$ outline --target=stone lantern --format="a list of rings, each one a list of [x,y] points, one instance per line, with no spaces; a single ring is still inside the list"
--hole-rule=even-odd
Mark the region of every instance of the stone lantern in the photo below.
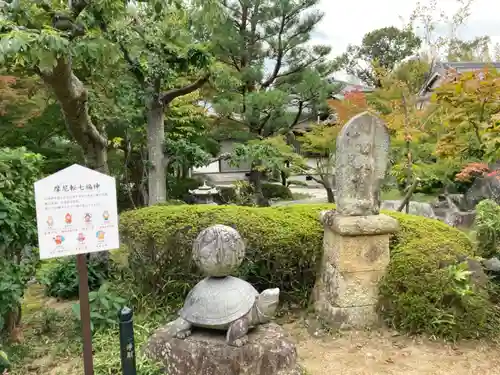
[[[196,201],[199,204],[203,204],[216,205],[218,204],[213,201],[213,197],[219,193],[218,189],[215,187],[208,186],[205,180],[203,184],[203,185],[194,190],[189,190],[189,193],[193,195],[195,197]]]

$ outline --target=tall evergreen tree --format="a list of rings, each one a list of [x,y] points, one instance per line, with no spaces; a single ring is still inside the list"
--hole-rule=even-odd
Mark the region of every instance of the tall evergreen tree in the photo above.
[[[222,22],[213,30],[212,39],[216,56],[226,68],[227,75],[225,80],[219,80],[219,87],[214,99],[214,106],[218,114],[225,119],[230,119],[248,132],[249,138],[260,139],[281,134],[291,137],[292,131],[300,122],[315,119],[320,108],[326,101],[331,89],[325,78],[335,70],[334,64],[326,59],[330,52],[330,47],[319,45],[311,45],[311,33],[316,25],[321,21],[323,14],[315,9],[320,0],[219,0],[220,11],[225,15]],[[261,184],[262,174],[258,158],[253,157],[250,180],[254,187],[258,199],[262,200]]]

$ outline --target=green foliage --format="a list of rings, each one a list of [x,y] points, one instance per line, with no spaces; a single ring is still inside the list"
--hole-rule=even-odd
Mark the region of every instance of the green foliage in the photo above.
[[[4,148],[0,150],[0,225],[2,236],[2,242],[0,245],[0,254],[4,257],[12,257],[16,251],[36,243],[36,235],[35,208],[33,183],[41,177],[40,171],[42,160],[40,155],[28,152],[25,148],[14,149]]]
[[[440,134],[436,151],[437,155],[443,158],[451,158],[461,160],[479,159],[479,161],[496,162],[498,158],[498,139],[500,108],[500,72],[496,69],[487,66],[480,71],[452,75],[439,87],[433,95],[433,99],[437,106],[438,113],[442,114],[442,118],[434,124],[436,133]]]
[[[224,224],[235,227],[247,241],[247,257],[240,270],[240,275],[251,282],[260,289],[273,285],[281,288],[285,299],[292,300],[306,305],[310,289],[315,279],[316,261],[321,257],[321,229],[316,220],[303,220],[299,215],[286,213],[273,209],[260,209],[247,207],[198,205],[192,206],[153,207],[127,212],[121,215],[120,223],[124,246],[129,250],[129,266],[134,278],[134,284],[144,293],[161,302],[182,298],[200,277],[192,262],[191,253],[192,242],[201,230],[215,223]]]
[[[9,359],[7,355],[4,351],[1,350],[1,345],[0,348],[0,373],[4,374],[4,372],[10,369],[10,363]]]
[[[474,225],[477,244],[477,251],[478,255],[484,258],[489,258],[500,255],[500,206],[491,200],[482,200],[476,207],[476,216]]]
[[[280,184],[264,183],[266,184],[262,184],[262,190],[264,197],[265,197],[269,199],[290,200],[294,198],[293,197],[292,193],[288,187],[281,184]]]
[[[292,157],[291,149],[267,142],[266,138],[279,136],[286,138],[286,144],[290,144],[293,137],[293,130],[297,124],[315,120],[318,114],[326,109],[326,100],[335,89],[326,79],[336,68],[334,62],[327,60],[331,47],[319,45],[309,45],[310,35],[324,15],[315,8],[319,0],[285,0],[278,2],[264,3],[259,0],[243,2],[230,0],[227,5],[220,3],[221,19],[212,26],[210,38],[218,64],[212,103],[221,123],[231,127],[231,133],[249,142],[239,146],[233,151],[232,160],[233,165],[250,164],[253,171],[267,172],[272,175],[282,172],[286,175],[293,164],[288,159]],[[264,62],[267,58],[274,61],[274,65],[267,73]],[[258,189],[257,178],[252,178],[252,184]],[[264,204],[262,197],[257,196],[257,203]],[[234,24],[242,26],[235,29]]]
[[[155,204],[155,205],[164,206],[179,205],[183,205],[187,203],[181,200],[175,199],[170,199],[164,202],[160,202]]]
[[[109,284],[104,284],[96,291],[89,292],[91,327],[92,331],[104,329],[117,326],[118,322],[118,312],[125,306],[126,300],[109,290]],[[73,312],[76,319],[80,321],[80,304],[76,303],[72,307]]]
[[[78,274],[76,262],[76,258],[72,257],[57,260],[54,265],[43,277],[41,281],[46,287],[46,294],[49,296],[64,299],[70,299],[78,297],[79,293],[79,287]],[[108,265],[96,258],[91,258],[87,263],[88,268],[89,288],[92,291],[98,289],[108,277]]]
[[[422,41],[411,29],[406,29],[402,30],[392,26],[373,30],[365,35],[360,46],[349,45],[346,53],[340,58],[349,73],[354,75],[366,83],[373,86],[379,86],[380,82],[376,72],[377,67],[386,70],[393,70],[401,61],[417,52],[421,45]]]
[[[247,256],[239,271],[239,276],[244,278],[260,289],[276,286],[281,288],[284,301],[295,301],[303,306],[307,305],[322,254],[323,230],[318,220],[319,212],[324,209],[332,209],[333,205],[298,205],[275,208],[260,208],[223,206],[153,207],[123,213],[120,222],[124,243],[129,252],[129,265],[136,284],[145,293],[161,301],[183,298],[190,287],[201,278],[191,259],[191,248],[193,240],[201,230],[215,223],[233,226],[240,232],[247,243]],[[388,273],[381,283],[381,314],[390,325],[401,331],[415,333],[424,333],[449,338],[489,336],[498,330],[494,325],[498,316],[485,291],[472,287],[469,272],[460,265],[440,269],[440,261],[456,260],[457,256],[469,256],[474,252],[471,243],[465,234],[439,221],[400,213],[387,212],[401,223],[399,232],[390,238],[391,262]]]
[[[289,145],[285,142],[284,138],[279,136],[258,140],[254,140],[250,141],[245,144],[240,144],[236,145],[231,156],[230,163],[237,166],[243,163],[248,163],[252,165],[255,170],[271,175],[284,171],[288,173],[295,171],[299,171],[301,166],[305,164],[304,160],[297,154],[294,151],[293,147]]]
[[[8,315],[13,312],[17,314],[21,312],[17,310],[20,308],[25,289],[28,282],[35,274],[39,261],[39,255],[36,248],[26,248],[20,255],[20,262],[14,262],[7,258],[0,258],[0,333],[9,319],[13,319]]]
[[[217,189],[219,189],[219,193],[218,197],[215,197],[216,202],[219,204],[226,204],[235,203],[237,199],[237,195],[236,188],[235,186],[224,186]]]
[[[6,319],[11,320],[11,330],[13,316],[8,316],[18,311],[27,282],[35,273],[36,266],[38,261],[35,247],[37,239],[34,192],[33,183],[41,177],[41,169],[42,157],[37,154],[27,152],[24,148],[15,149],[3,148],[0,151],[0,282],[0,331],[3,327]]]
[[[200,179],[192,178],[184,178],[182,179],[171,179],[169,182],[168,180],[167,189],[169,199],[180,200],[186,202],[193,202],[193,198],[189,191],[196,189],[204,183]]]
[[[497,309],[488,297],[487,291],[480,288],[471,288],[472,280],[464,265],[439,268],[440,262],[456,262],[458,256],[473,256],[473,248],[466,235],[451,228],[440,222],[402,214],[390,214],[399,219],[401,229],[391,240],[391,260],[387,274],[380,285],[380,308],[382,315],[387,323],[400,331],[420,334],[424,333],[429,335],[451,339],[485,337],[491,337],[497,333],[500,321]]]
[[[218,187],[219,191],[219,196],[214,199],[219,204],[234,204],[244,206],[253,205],[252,198],[254,191],[253,187],[247,181],[240,181],[232,186],[228,186]],[[288,186],[272,183],[262,183],[262,192],[265,198],[277,200],[291,200],[293,197],[292,193]]]

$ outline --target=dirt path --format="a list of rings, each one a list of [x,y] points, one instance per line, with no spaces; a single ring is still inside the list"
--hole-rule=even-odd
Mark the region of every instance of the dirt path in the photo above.
[[[371,332],[348,332],[340,336],[326,336],[322,338],[313,338],[304,328],[289,327],[296,340],[301,361],[307,371],[308,375],[444,375],[500,375],[500,365],[499,346],[477,342],[461,343],[455,346],[427,340],[413,339],[394,335],[387,331]]]

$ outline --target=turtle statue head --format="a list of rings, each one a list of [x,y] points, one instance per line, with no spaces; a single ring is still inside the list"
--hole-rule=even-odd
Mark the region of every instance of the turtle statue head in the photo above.
[[[280,288],[273,288],[271,289],[267,289],[265,290],[257,296],[255,306],[258,320],[260,324],[263,324],[269,322],[276,312],[279,302]]]

